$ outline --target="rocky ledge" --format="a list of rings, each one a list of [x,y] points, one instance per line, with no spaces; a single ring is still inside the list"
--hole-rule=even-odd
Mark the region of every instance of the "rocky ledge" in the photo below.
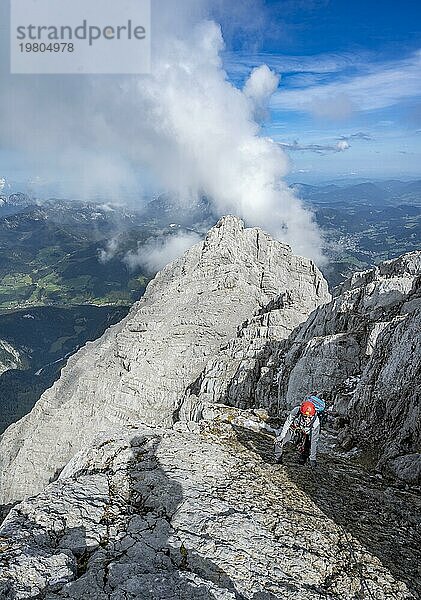
[[[378,497],[370,498],[376,488],[367,475],[350,470],[354,478],[348,476],[346,494],[355,495],[354,502],[362,501],[362,512],[348,519],[340,519],[342,501],[337,496],[338,480],[329,488],[329,473],[323,469],[316,474],[301,468],[272,466],[266,462],[270,456],[270,441],[262,434],[254,434],[242,426],[250,416],[222,408],[219,417],[199,423],[191,433],[180,423],[175,430],[128,427],[99,438],[94,445],[74,457],[59,478],[35,498],[24,501],[11,511],[0,531],[0,595],[1,599],[160,600],[171,599],[264,600],[294,599],[307,600],[352,600],[356,598],[408,600],[417,598],[416,580],[406,570],[409,552],[415,565],[420,551],[414,528],[397,499],[378,491]],[[389,519],[376,537],[378,518]],[[384,531],[397,532],[386,543]]]

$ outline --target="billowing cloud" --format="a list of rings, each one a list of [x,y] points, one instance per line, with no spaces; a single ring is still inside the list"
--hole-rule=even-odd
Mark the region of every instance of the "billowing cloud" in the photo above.
[[[155,0],[154,7],[153,62],[151,75],[134,77],[17,77],[9,79],[0,89],[0,124],[3,145],[16,146],[27,151],[32,160],[76,173],[77,192],[90,196],[94,193],[118,199],[120,190],[141,181],[148,189],[165,190],[187,203],[203,194],[209,198],[216,214],[238,214],[250,225],[263,227],[280,240],[290,244],[296,253],[321,261],[321,237],[311,214],[282,180],[289,167],[289,160],[280,146],[268,137],[263,137],[255,115],[256,107],[265,105],[277,77],[265,66],[253,72],[244,92],[229,82],[220,57],[225,44],[218,24],[203,18],[208,9],[207,2],[187,0],[177,3],[177,11],[169,0]]]
[[[100,248],[98,251],[98,260],[103,264],[105,264],[111,260],[115,257],[119,247],[119,241],[117,237],[115,237],[110,239],[107,243],[105,248]]]
[[[6,184],[6,182],[5,178],[0,178],[0,193],[3,190]]]
[[[181,232],[165,237],[160,237],[149,240],[146,244],[140,246],[137,252],[129,251],[125,256],[124,261],[130,270],[134,270],[139,267],[147,269],[150,273],[154,273],[160,270],[166,265],[182,255],[188,248],[201,241],[201,237],[197,234],[193,232]]]
[[[247,80],[244,87],[244,94],[252,101],[254,108],[254,116],[258,122],[263,122],[268,117],[269,111],[269,102],[273,94],[276,90],[279,84],[280,78],[274,72],[269,69],[267,65],[263,65],[254,69]]]

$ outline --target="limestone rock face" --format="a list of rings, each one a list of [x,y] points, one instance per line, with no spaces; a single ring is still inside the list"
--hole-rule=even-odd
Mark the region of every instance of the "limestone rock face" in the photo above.
[[[244,409],[259,406],[276,410],[277,400],[273,402],[271,395],[274,379],[270,366],[273,350],[279,346],[279,342],[286,339],[302,320],[302,310],[309,311],[308,300],[300,294],[293,290],[280,296],[261,309],[252,318],[247,320],[238,328],[236,337],[232,339],[225,345],[209,360],[195,384],[188,388],[179,415],[188,420],[198,420],[207,406],[217,403],[222,403]],[[323,298],[326,303],[329,299],[330,295],[325,290]]]
[[[187,389],[194,385],[206,364],[235,335],[237,330],[246,320],[280,298],[288,298],[288,308],[280,307],[282,336],[286,335],[319,305],[329,299],[326,282],[311,261],[293,255],[289,247],[274,240],[259,229],[247,229],[237,217],[224,217],[208,234],[204,242],[196,245],[161,271],[149,285],[144,296],[122,322],[112,327],[98,340],[90,342],[71,358],[55,385],[43,394],[31,413],[5,431],[0,442],[0,503],[6,503],[40,491],[77,451],[89,443],[94,435],[117,425],[139,421],[151,425],[171,426],[183,414],[188,418],[188,412],[183,407]],[[266,333],[271,330],[271,316],[262,316]]]
[[[15,348],[8,342],[5,340],[0,339],[0,375],[8,370],[15,369],[24,369],[24,360],[19,351]]]
[[[336,400],[335,392],[350,377],[361,374],[373,351],[379,333],[385,327],[398,315],[402,305],[413,292],[418,283],[418,278],[421,272],[421,252],[414,252],[403,256],[398,259],[383,263],[371,271],[356,274],[342,286],[338,294],[332,301],[314,312],[290,340],[288,353],[280,364],[280,395],[285,396],[288,407],[311,390],[322,390]],[[337,401],[344,401],[339,391]]]
[[[349,408],[349,426],[345,434],[350,435],[363,446],[380,449],[379,456],[379,466],[387,473],[413,484],[421,485],[421,315],[421,294],[419,289],[416,295],[410,296],[410,300],[403,304],[399,314],[378,336],[376,346],[357,386]]]
[[[314,311],[305,323],[300,326],[285,343],[280,343],[270,355],[270,370],[265,388],[271,392],[265,406],[271,407],[275,404],[271,382],[276,374],[278,381],[278,409],[287,408],[297,404],[310,392],[320,393],[333,407],[337,414],[349,420],[349,426],[341,434],[342,440],[373,450],[380,460],[379,466],[412,483],[419,483],[421,438],[420,425],[420,373],[421,353],[419,336],[421,305],[420,292],[421,252],[412,252],[394,260],[387,261],[370,271],[356,274],[344,284],[332,301]]]
[[[345,600],[352,600],[362,594],[377,600],[410,600],[415,598],[404,582],[390,570],[355,537],[332,519],[283,471],[267,465],[238,442],[230,425],[202,422],[198,432],[129,427],[101,436],[93,445],[74,457],[59,478],[35,498],[27,500],[11,511],[0,529],[0,597],[4,600],[21,600],[30,598],[88,600],[169,600],[174,598],[201,600],[318,600],[322,597]]]

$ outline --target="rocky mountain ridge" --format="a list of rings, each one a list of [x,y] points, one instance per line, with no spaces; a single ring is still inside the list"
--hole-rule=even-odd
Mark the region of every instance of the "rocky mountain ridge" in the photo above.
[[[71,357],[59,380],[43,394],[31,413],[5,431],[0,442],[0,501],[6,503],[40,491],[77,451],[83,448],[98,431],[137,421],[170,428],[183,411],[183,399],[187,390],[196,380],[209,358],[234,336],[237,328],[254,313],[262,310],[282,295],[289,294],[291,305],[285,313],[281,336],[286,337],[318,305],[330,299],[326,282],[311,261],[293,255],[289,247],[274,240],[259,229],[245,229],[242,221],[234,217],[225,217],[209,232],[204,241],[194,246],[181,258],[164,268],[149,285],[145,294],[123,321],[108,330],[100,340],[85,345],[75,356]]]
[[[421,272],[421,252],[413,252],[394,260],[384,262],[373,270],[356,274],[344,284],[332,301],[314,312],[310,317],[271,358],[277,373],[279,406],[289,408],[309,390],[317,390],[331,405],[334,412],[346,422],[339,439],[349,448],[353,445],[371,451],[380,468],[413,484],[421,483],[421,443],[419,394],[420,390],[420,348],[419,325],[421,310],[420,290]]]
[[[286,316],[293,309],[289,295],[278,298],[240,328],[236,337],[211,358],[197,382],[190,390],[187,413],[193,418],[207,405],[220,402],[240,408],[265,408],[274,417],[290,409],[310,392],[316,392],[326,399],[341,431],[339,439],[348,449],[356,446],[372,453],[380,470],[413,484],[421,484],[421,467],[420,362],[421,352],[419,335],[421,311],[420,291],[421,269],[421,252],[412,252],[394,260],[384,262],[373,270],[357,273],[340,288],[334,298],[317,309],[289,337],[279,334]]]
[[[343,441],[383,443],[379,467],[412,484],[417,481],[417,381],[420,307],[419,288],[421,253],[412,253],[353,277],[332,300],[316,267],[257,229],[246,229],[237,218],[227,217],[210,231],[206,239],[160,273],[126,319],[74,356],[57,385],[44,395],[30,416],[8,429],[0,442],[3,499],[8,500],[40,492],[13,508],[0,529],[0,597],[6,600],[34,598],[96,600],[174,599],[230,600],[329,599],[415,600],[421,592],[420,579],[412,565],[421,564],[419,528],[421,501],[415,491],[397,489],[336,449],[334,430],[323,430],[318,471],[296,467],[290,454],[286,466],[272,465],[273,439],[262,431],[262,421],[289,407],[318,384],[336,415]],[[394,410],[381,435],[375,435],[385,406]],[[150,364],[162,357],[156,371]]]

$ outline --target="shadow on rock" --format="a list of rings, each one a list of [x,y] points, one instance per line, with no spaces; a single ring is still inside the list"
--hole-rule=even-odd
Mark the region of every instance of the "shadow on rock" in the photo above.
[[[334,454],[319,454],[318,467],[313,471],[307,466],[299,466],[292,446],[286,445],[284,465],[277,467],[286,470],[290,480],[306,494],[323,512],[330,519],[344,529],[344,549],[353,557],[352,537],[356,538],[372,555],[376,556],[397,580],[404,581],[415,597],[421,597],[421,537],[420,533],[421,513],[421,498],[419,494],[403,490],[388,484],[356,463]],[[234,429],[240,443],[258,455],[267,463],[273,463],[273,445],[274,439],[267,435],[251,431],[235,425]]]
[[[17,504],[15,503],[11,504],[5,505],[0,505],[0,526],[4,520],[7,516],[11,509]]]
[[[176,467],[163,469],[155,453],[162,438],[149,432],[132,437],[131,441],[110,439],[97,446],[82,467],[69,478],[55,482],[44,493],[12,510],[4,525],[0,539],[6,542],[0,576],[0,597],[4,600],[18,598],[93,600],[245,600],[225,571],[197,551],[188,540],[194,536],[188,514],[177,519],[177,526],[172,525],[185,500],[180,479],[184,472]],[[246,596],[250,600],[274,600],[273,596],[263,593]],[[102,488],[106,493],[95,495]]]
[[[122,536],[118,543],[122,551],[114,552],[115,544],[110,543],[105,549],[107,566],[105,589],[111,599],[130,598],[141,600],[204,599],[223,598],[241,600],[242,596],[236,592],[234,583],[220,567],[184,545],[182,533],[172,527],[172,519],[182,504],[184,498],[181,484],[169,477],[161,467],[156,454],[159,438],[152,439],[141,435],[131,439],[133,458],[129,466],[130,491],[127,506],[128,515],[126,535]]]

